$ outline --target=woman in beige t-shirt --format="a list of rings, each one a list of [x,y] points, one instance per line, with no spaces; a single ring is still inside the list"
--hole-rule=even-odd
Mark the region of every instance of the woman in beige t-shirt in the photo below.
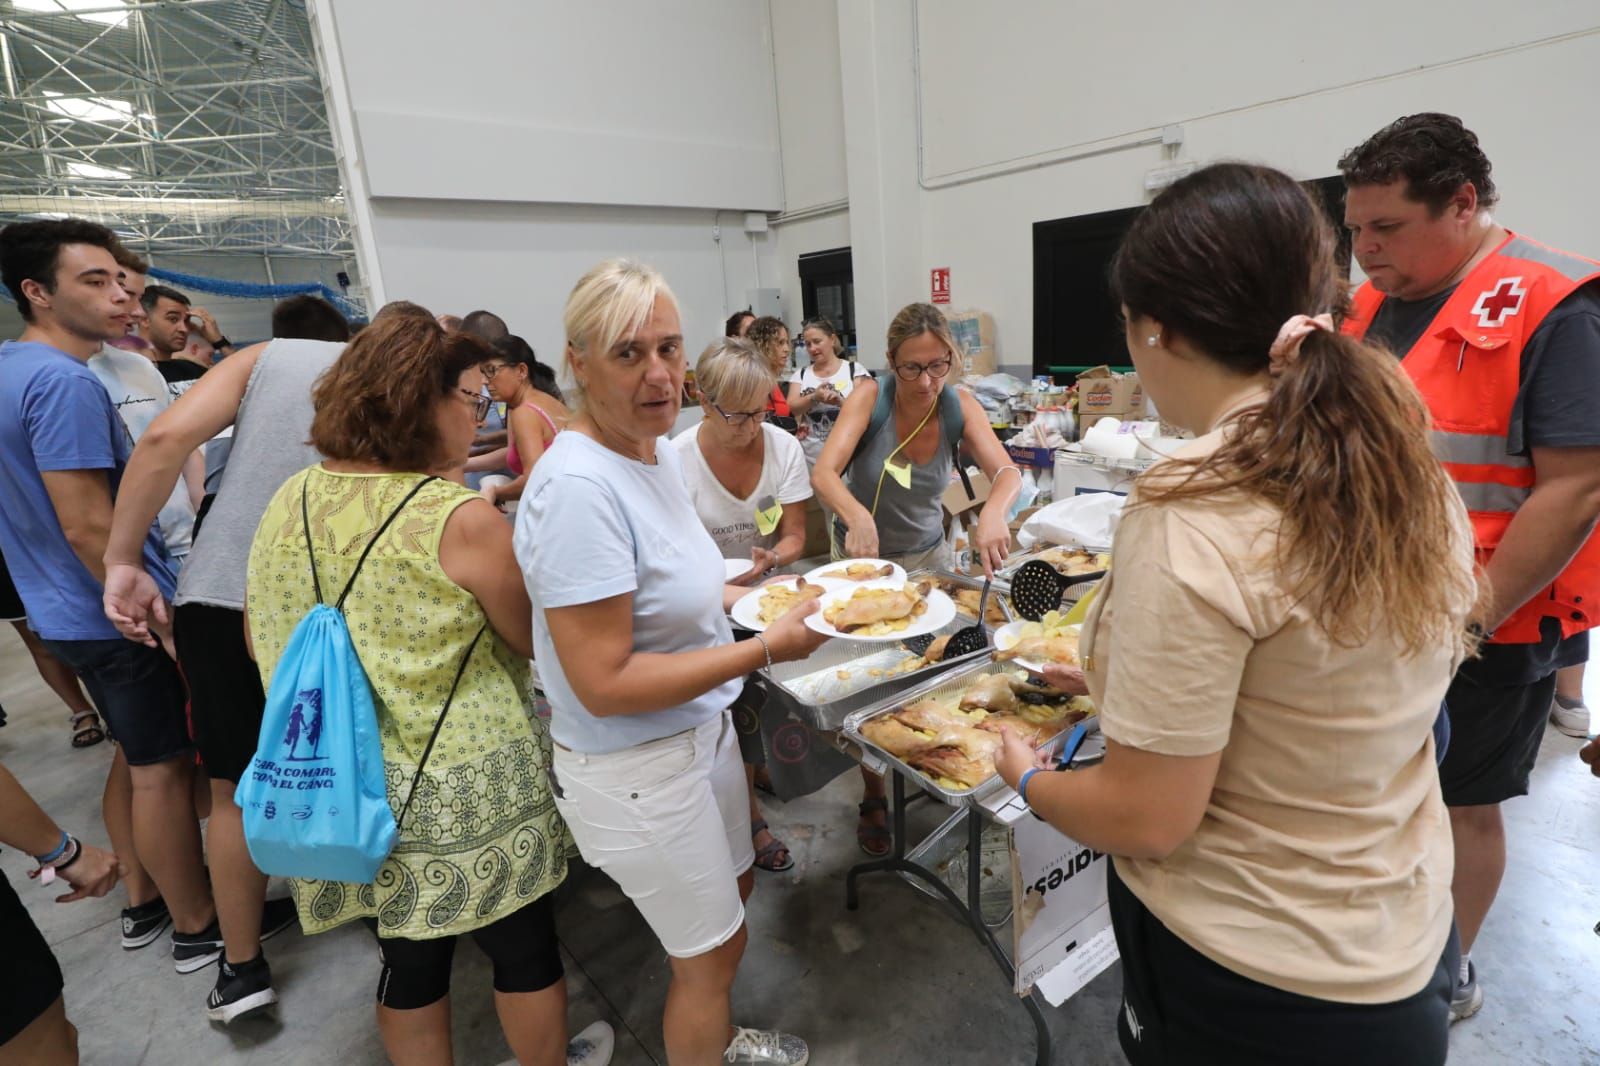
[[[1332,331],[1347,291],[1332,259],[1333,234],[1320,209],[1294,180],[1268,168],[1223,163],[1200,171],[1170,188],[1132,226],[1112,271],[1125,310],[1128,346],[1144,385],[1163,414],[1199,436],[1139,480],[1117,533],[1113,564],[1080,642],[1086,676],[1109,746],[1103,765],[1072,774],[1039,770],[1027,745],[1009,736],[999,769],[1039,814],[1073,838],[1115,857],[1108,870],[1114,926],[1124,962],[1123,1049],[1131,1062],[1443,1064],[1456,944],[1452,926],[1450,830],[1440,795],[1431,727],[1455,667],[1469,649],[1468,620],[1476,599],[1470,536],[1461,503],[1429,450],[1426,409],[1392,357]]]

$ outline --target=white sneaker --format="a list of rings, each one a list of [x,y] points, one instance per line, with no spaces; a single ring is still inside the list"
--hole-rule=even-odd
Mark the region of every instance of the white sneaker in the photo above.
[[[1585,739],[1589,736],[1590,720],[1590,712],[1581,699],[1576,701],[1566,701],[1563,697],[1557,696],[1553,699],[1549,721],[1562,733],[1575,738]]]
[[[805,1066],[809,1061],[809,1050],[804,1041],[792,1035],[779,1032],[736,1028],[733,1038],[725,1052],[724,1058],[728,1063],[767,1066]]]
[[[566,1062],[570,1066],[607,1066],[612,1059],[615,1042],[614,1029],[606,1022],[601,1020],[592,1023],[568,1042]]]

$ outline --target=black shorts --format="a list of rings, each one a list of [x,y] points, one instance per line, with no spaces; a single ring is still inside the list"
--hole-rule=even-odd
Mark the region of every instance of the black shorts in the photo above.
[[[547,893],[508,915],[469,934],[491,960],[494,990],[511,995],[539,991],[560,981],[564,972],[554,925],[553,894]],[[418,1009],[433,1004],[448,994],[456,936],[419,940],[378,936],[382,967],[377,992],[378,1003],[396,1010]],[[368,919],[369,928],[375,929],[375,922]]]
[[[185,712],[187,694],[177,667],[163,651],[117,637],[113,639],[81,640],[43,640],[44,645],[82,680],[129,766],[151,765],[193,753]]]
[[[265,701],[257,665],[249,656],[245,640],[243,611],[189,602],[174,609],[174,639],[182,671],[190,692],[190,720],[195,745],[211,778],[235,783],[242,778],[257,748]]]
[[[3,557],[0,555],[0,621],[14,621],[23,620],[26,615],[26,609],[12,580]]]
[[[1528,685],[1485,686],[1459,672],[1445,695],[1451,727],[1450,745],[1439,768],[1443,799],[1448,806],[1490,805],[1528,794],[1531,773],[1538,754],[1555,689],[1555,673]]]
[[[1110,910],[1122,963],[1124,987],[1117,1022],[1120,1044],[1132,1066],[1278,1066],[1289,1061],[1301,1066],[1437,1066],[1446,1062],[1449,1006],[1459,963],[1459,946],[1454,930],[1427,986],[1414,996],[1387,1004],[1349,1004],[1306,997],[1251,980],[1217,964],[1171,933],[1120,880],[1113,861],[1107,871]]]
[[[42,1014],[62,994],[63,978],[58,962],[5,875],[0,872],[0,945],[4,945],[5,964],[0,966],[0,1049]]]

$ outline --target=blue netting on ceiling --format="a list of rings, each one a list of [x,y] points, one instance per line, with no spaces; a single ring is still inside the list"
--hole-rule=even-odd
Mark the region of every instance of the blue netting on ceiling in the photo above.
[[[330,302],[348,319],[355,321],[365,321],[365,312],[341,293],[319,282],[273,284],[246,282],[215,278],[168,270],[152,266],[146,276],[187,290],[209,294],[244,298],[275,299],[306,293],[315,294]]]

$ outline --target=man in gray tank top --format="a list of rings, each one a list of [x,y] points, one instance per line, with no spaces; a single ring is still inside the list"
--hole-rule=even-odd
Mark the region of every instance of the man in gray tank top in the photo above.
[[[336,359],[344,345],[320,341],[281,339],[243,349],[210,371],[151,425],[130,459],[116,507],[106,557],[106,614],[125,637],[149,643],[171,624],[179,663],[190,689],[193,738],[211,777],[212,808],[208,844],[224,954],[216,984],[207,1000],[208,1016],[224,1023],[277,1002],[260,942],[295,921],[291,900],[264,901],[266,878],[251,863],[233,794],[255,751],[265,701],[259,675],[245,643],[244,616],[247,557],[260,519],[273,494],[290,475],[322,459],[307,443],[313,416],[312,386]],[[185,456],[231,426],[232,451],[169,608],[140,563],[138,538],[172,487]]]

